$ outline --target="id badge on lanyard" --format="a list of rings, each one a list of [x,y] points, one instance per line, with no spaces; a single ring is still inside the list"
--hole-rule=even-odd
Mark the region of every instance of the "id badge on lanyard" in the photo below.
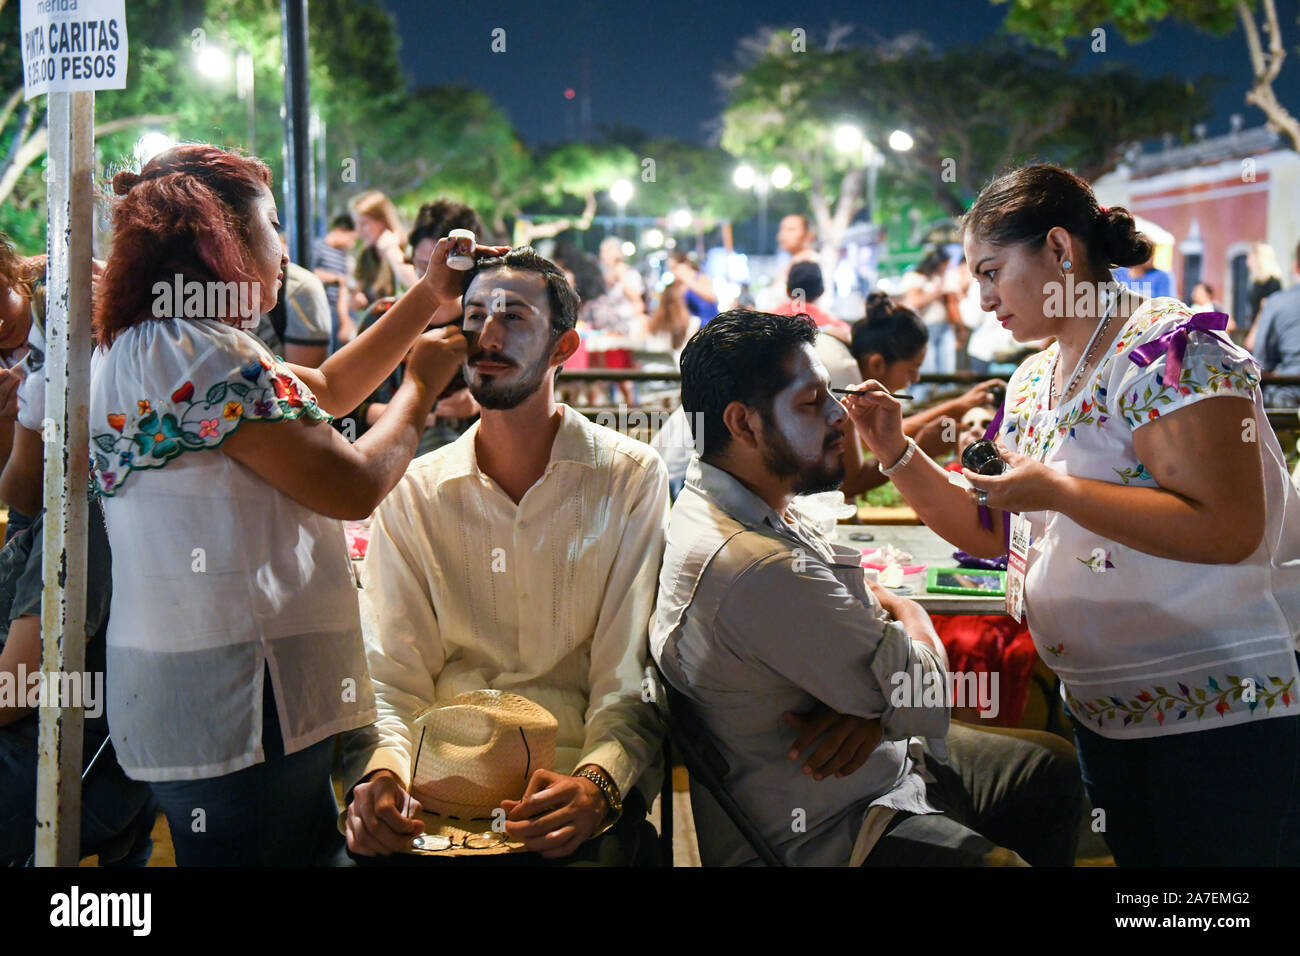
[[[1011,519],[1009,540],[1006,591],[1006,613],[1018,623],[1022,622],[1025,581],[1030,540],[1030,521],[1022,514],[1014,514]]]

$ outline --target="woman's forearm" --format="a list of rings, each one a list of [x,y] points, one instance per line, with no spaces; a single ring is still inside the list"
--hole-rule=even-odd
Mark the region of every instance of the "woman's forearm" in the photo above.
[[[985,557],[996,557],[1006,553],[1002,512],[991,511],[991,529],[984,529],[980,523],[978,509],[964,489],[951,483],[948,472],[918,449],[909,463],[891,476],[895,486],[923,523],[941,537],[970,554]]]
[[[412,376],[407,376],[385,408],[385,413],[356,441],[355,446],[365,461],[369,480],[366,512],[372,511],[395,486],[405,472],[418,447],[419,441],[437,397]]]
[[[404,357],[416,339],[435,317],[449,321],[459,314],[460,307],[457,300],[440,302],[430,287],[420,282],[406,293],[370,327],[326,359],[317,370],[294,366],[294,371],[314,393],[321,408],[333,415],[346,415],[377,389]]]
[[[1237,563],[1249,557],[1259,545],[1263,529],[1252,526],[1244,517],[1222,508],[1214,509],[1165,489],[1132,487],[1104,481],[1061,475],[1056,479],[1060,504],[1054,509],[1103,539],[1158,557],[1196,563]]]

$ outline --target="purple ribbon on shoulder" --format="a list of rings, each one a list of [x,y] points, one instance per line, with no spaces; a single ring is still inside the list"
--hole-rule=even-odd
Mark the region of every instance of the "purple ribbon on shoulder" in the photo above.
[[[1177,388],[1181,379],[1182,367],[1190,332],[1195,331],[1208,334],[1232,347],[1233,343],[1216,334],[1226,329],[1229,316],[1221,312],[1205,312],[1196,314],[1157,338],[1134,349],[1128,356],[1134,363],[1144,368],[1161,355],[1165,355],[1164,385]]]

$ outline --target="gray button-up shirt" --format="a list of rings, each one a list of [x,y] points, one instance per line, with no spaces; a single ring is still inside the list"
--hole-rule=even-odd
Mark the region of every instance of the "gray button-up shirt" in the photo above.
[[[911,697],[894,706],[896,674],[907,673],[913,682],[945,679],[943,663],[929,647],[910,641],[902,625],[890,618],[864,584],[859,551],[830,543],[790,505],[788,521],[727,472],[695,459],[690,465],[685,486],[672,511],[650,648],[669,682],[691,701],[729,765],[726,786],[780,857],[793,866],[847,864],[867,810],[875,804],[918,813],[937,812],[927,803],[918,755],[922,736],[941,754],[949,719],[947,708],[921,705]],[[784,711],[806,712],[819,701],[842,713],[881,719],[885,739],[862,767],[847,777],[815,780],[786,756],[797,734],[781,717]],[[743,865],[758,860],[738,831],[718,815],[721,810],[691,783],[702,858],[707,865]]]
[[[1254,340],[1255,354],[1263,371],[1286,375],[1300,375],[1300,286],[1294,286],[1289,289],[1275,293],[1265,299],[1261,308]],[[1265,386],[1264,391],[1265,404],[1269,407],[1294,407],[1300,404],[1300,389],[1293,386]]]

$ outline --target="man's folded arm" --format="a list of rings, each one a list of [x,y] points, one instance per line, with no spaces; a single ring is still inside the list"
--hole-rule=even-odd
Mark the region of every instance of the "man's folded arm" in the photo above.
[[[583,753],[577,765],[596,764],[610,774],[624,796],[652,762],[662,744],[663,728],[654,705],[641,698],[648,652],[649,625],[656,600],[659,568],[664,550],[668,505],[668,480],[665,466],[657,457],[633,490],[633,506],[608,577],[592,643],[589,674],[589,705],[586,713]]]
[[[913,706],[909,695],[904,706],[895,706],[900,681],[946,679],[942,658],[922,642],[910,640],[902,623],[888,619],[877,606],[866,607],[824,564],[801,553],[784,552],[761,558],[737,576],[716,617],[719,636],[735,654],[759,661],[832,709],[844,714],[881,719],[883,738],[894,740],[913,736],[942,737],[947,733],[949,716],[946,708]]]
[[[445,655],[422,556],[430,544],[420,541],[420,522],[414,509],[416,496],[405,478],[376,511],[364,567],[364,589],[360,592],[362,624],[369,671],[376,695],[378,716],[372,733],[357,735],[356,745],[344,754],[345,793],[371,772],[387,768],[407,785],[416,739],[413,729],[415,714],[435,700],[435,680],[444,665]]]

